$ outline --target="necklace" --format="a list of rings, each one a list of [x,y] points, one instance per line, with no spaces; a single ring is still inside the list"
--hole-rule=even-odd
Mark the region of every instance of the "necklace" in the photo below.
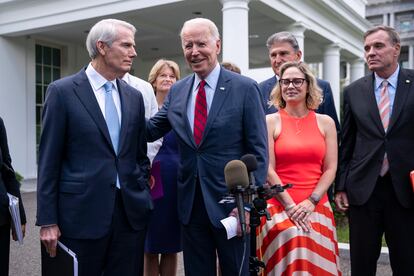
[[[302,128],[303,120],[308,116],[309,112],[309,110],[307,110],[305,114],[301,116],[296,116],[289,114],[286,110],[287,115],[292,119],[294,120],[295,124],[295,134],[298,135],[302,132]]]

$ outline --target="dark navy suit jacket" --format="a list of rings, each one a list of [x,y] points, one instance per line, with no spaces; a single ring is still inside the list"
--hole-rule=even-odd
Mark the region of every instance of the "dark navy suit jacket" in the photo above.
[[[145,120],[142,95],[124,82],[117,80],[117,84],[121,102],[122,120],[120,134],[118,155],[114,151],[106,123],[84,69],[78,73],[56,81],[49,85],[43,113],[43,128],[39,150],[38,177],[37,225],[58,224],[64,237],[79,239],[96,239],[104,236],[109,230],[111,224],[115,201],[116,192],[115,188],[117,173],[120,181],[122,198],[128,220],[133,228],[137,230],[145,228],[153,207],[148,188],[148,175],[149,161],[146,155]]]
[[[414,194],[410,182],[409,174],[414,168],[414,71],[401,68],[399,73],[396,93],[389,125],[386,133],[384,130],[379,113],[374,93],[374,74],[370,74],[354,82],[344,89],[344,117],[340,164],[340,177],[336,187],[336,191],[346,191],[350,204],[361,205],[366,203],[374,191],[386,150],[389,163],[389,171],[396,196],[402,206],[409,208],[414,206]]]
[[[317,79],[318,86],[322,89],[323,93],[323,101],[317,110],[317,113],[329,115],[335,122],[336,127],[338,134],[338,140],[339,138],[340,126],[334,103],[332,92],[329,82],[323,80]],[[263,104],[265,109],[265,113],[268,114],[274,113],[278,110],[273,106],[269,106],[268,102],[270,97],[270,93],[277,82],[276,76],[274,76],[264,81],[259,84],[259,88],[261,93]]]
[[[255,174],[257,184],[264,184],[267,174],[267,135],[265,121],[265,117],[256,81],[221,68],[220,74],[217,86],[209,113],[202,141],[196,147],[187,114],[187,106],[194,79],[194,74],[179,81],[172,86],[165,103],[160,111],[147,122],[147,137],[152,141],[161,137],[172,128],[176,134],[179,145],[180,155],[180,160],[178,176],[178,211],[181,222],[186,225],[189,221],[193,204],[197,179],[199,180],[206,209],[212,224],[218,227],[222,227],[220,220],[227,217],[234,205],[228,204],[219,204],[218,201],[228,192],[224,177],[224,167],[231,160],[238,159],[245,154],[249,153],[255,155],[258,161],[258,168]]]

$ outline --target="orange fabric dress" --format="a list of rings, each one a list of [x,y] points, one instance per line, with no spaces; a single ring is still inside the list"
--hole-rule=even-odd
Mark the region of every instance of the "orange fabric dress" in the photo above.
[[[308,233],[298,229],[288,217],[282,205],[274,198],[268,200],[268,210],[271,216],[271,221],[262,218],[261,226],[257,230],[257,256],[267,264],[263,275],[341,275],[339,268],[339,254],[336,235],[336,231],[333,213],[326,194],[325,194],[320,201],[310,216],[312,230]],[[276,163],[276,171],[283,184],[293,183],[293,187],[287,190],[296,204],[302,201],[311,195],[322,174],[322,168],[326,150],[324,138],[317,125],[315,112],[310,111],[306,117],[300,119],[289,116],[282,108],[279,112],[281,117],[281,132],[274,144]]]

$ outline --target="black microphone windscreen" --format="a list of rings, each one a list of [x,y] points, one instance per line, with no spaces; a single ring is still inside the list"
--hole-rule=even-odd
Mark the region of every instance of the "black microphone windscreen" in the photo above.
[[[251,154],[244,154],[246,155],[242,156],[240,160],[246,165],[248,172],[251,172],[256,170],[258,165],[257,163],[257,159],[256,159],[255,155]]]
[[[238,160],[233,160],[229,162],[225,165],[224,171],[225,181],[227,185],[229,191],[233,190],[234,189],[238,186],[242,187],[240,188],[245,188],[249,186],[249,181],[248,174],[246,166],[242,161]]]

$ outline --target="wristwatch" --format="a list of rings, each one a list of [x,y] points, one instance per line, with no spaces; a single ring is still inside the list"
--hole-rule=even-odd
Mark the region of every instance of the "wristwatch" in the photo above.
[[[308,199],[312,204],[316,206],[319,202],[321,198],[318,194],[314,193],[312,193],[311,196],[308,197]]]

